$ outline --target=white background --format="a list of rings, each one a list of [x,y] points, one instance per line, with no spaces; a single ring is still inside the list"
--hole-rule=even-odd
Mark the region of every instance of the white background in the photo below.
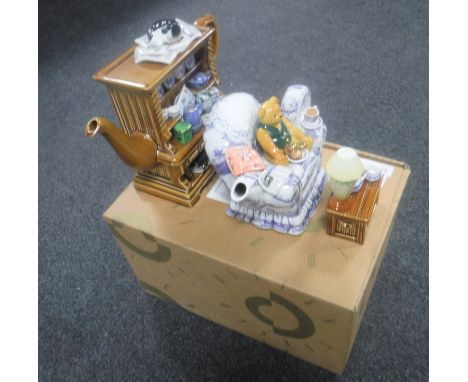
[[[430,251],[430,374],[433,381],[462,380],[466,372],[467,317],[465,308],[468,276],[468,251],[466,247],[468,236],[468,198],[465,194],[468,175],[468,143],[467,139],[468,121],[468,62],[467,58],[468,36],[468,7],[465,1],[430,1]],[[2,52],[1,67],[1,113],[2,134],[1,139],[1,237],[1,311],[0,318],[2,354],[0,371],[3,380],[28,381],[37,380],[37,303],[38,299],[37,242],[38,229],[37,128],[37,3],[33,1],[2,2],[0,30]]]
[[[0,187],[1,192],[0,229],[0,283],[0,340],[1,346],[0,365],[0,381],[33,381],[38,379],[37,342],[38,332],[38,274],[37,270],[38,236],[38,185],[37,170],[38,150],[37,146],[38,116],[38,90],[37,2],[33,1],[1,2],[0,9],[1,69],[0,73],[1,93],[1,112]]]

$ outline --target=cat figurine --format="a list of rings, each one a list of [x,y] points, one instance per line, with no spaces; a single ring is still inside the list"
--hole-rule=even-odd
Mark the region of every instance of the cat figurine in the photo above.
[[[166,44],[172,44],[178,41],[182,38],[181,29],[177,19],[160,19],[153,24],[148,30],[147,35],[150,45],[154,45],[159,46]]]

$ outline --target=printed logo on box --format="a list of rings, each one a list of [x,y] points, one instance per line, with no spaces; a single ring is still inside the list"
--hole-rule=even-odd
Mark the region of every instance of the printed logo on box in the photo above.
[[[267,298],[259,296],[253,296],[249,297],[245,300],[245,304],[248,310],[258,319],[268,325],[273,326],[273,332],[279,335],[294,338],[302,339],[310,337],[315,333],[315,325],[308,315],[302,310],[290,301],[283,297],[275,293],[270,291],[270,298]],[[259,311],[260,307],[265,306],[271,306],[273,302],[280,305],[291,313],[296,319],[298,323],[297,327],[293,329],[286,329],[275,326],[274,321]]]
[[[157,246],[155,250],[151,251],[146,250],[134,244],[130,241],[120,232],[124,225],[123,224],[113,220],[110,221],[112,222],[108,225],[113,235],[123,244],[131,250],[143,257],[149,260],[157,262],[166,262],[170,260],[171,256],[171,250],[167,247],[158,243],[152,236],[145,233],[146,232],[141,232],[146,241],[151,242],[152,244]]]

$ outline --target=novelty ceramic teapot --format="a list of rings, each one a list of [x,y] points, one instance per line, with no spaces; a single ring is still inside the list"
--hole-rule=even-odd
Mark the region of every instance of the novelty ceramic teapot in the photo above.
[[[230,202],[226,213],[230,216],[253,224],[262,229],[273,229],[279,232],[297,235],[302,233],[309,222],[316,209],[326,181],[326,175],[321,165],[321,146],[316,147],[313,139],[287,119],[283,117],[278,98],[273,97],[261,104],[251,95],[246,93],[233,93],[223,97],[214,106],[205,124],[206,128],[204,135],[205,147],[208,158],[230,193]],[[236,165],[233,172],[232,148],[241,148],[237,152],[242,153],[242,161],[263,161],[263,165],[247,163],[243,166]],[[294,159],[289,156],[286,147],[292,143],[297,144],[302,153]],[[271,135],[264,126],[270,126],[286,137],[283,142],[279,142],[275,130]],[[302,99],[297,100],[298,104],[304,103]],[[310,93],[307,88],[300,85],[308,91],[300,94]],[[248,169],[243,173],[238,169]],[[323,131],[327,130],[323,124]]]

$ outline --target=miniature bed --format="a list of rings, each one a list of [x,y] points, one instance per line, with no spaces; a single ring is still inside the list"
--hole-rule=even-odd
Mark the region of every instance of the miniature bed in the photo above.
[[[321,166],[322,144],[325,138],[326,128],[322,121],[314,131],[315,141],[313,149],[306,153],[304,157],[296,161],[291,160],[288,166],[270,164],[262,154],[266,168],[262,171],[250,172],[236,177],[231,172],[225,155],[227,148],[239,146],[248,146],[262,153],[255,139],[258,103],[254,97],[245,93],[234,93],[224,97],[215,104],[205,124],[206,128],[204,135],[205,149],[210,161],[230,192],[231,200],[226,213],[230,216],[251,223],[262,229],[273,229],[277,231],[296,235],[301,234],[315,211],[326,181],[326,174]],[[307,95],[311,93],[305,86],[301,86]],[[310,106],[305,102],[301,107],[306,108]],[[286,97],[291,91],[286,91]]]

